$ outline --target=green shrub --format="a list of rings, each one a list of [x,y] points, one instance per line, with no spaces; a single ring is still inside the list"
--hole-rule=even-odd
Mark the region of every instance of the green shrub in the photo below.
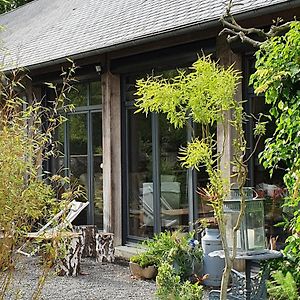
[[[298,289],[297,290],[297,285],[291,273],[289,271],[285,276],[282,271],[275,271],[272,275],[272,280],[268,281],[267,283],[269,298],[271,300],[296,300],[300,299],[300,295]]]
[[[150,265],[154,265],[158,267],[164,262],[169,262],[174,268],[179,276],[187,278],[193,273],[194,263],[201,263],[203,253],[199,244],[193,242],[193,237],[194,233],[184,233],[179,230],[172,232],[166,231],[154,236],[153,240],[146,240],[141,244],[145,247],[145,251],[131,258],[131,262],[138,263],[142,268]]]
[[[131,257],[130,261],[137,263],[142,267],[146,267],[150,265],[154,265],[158,267],[158,274],[156,278],[157,288],[156,294],[159,299],[170,300],[197,300],[202,298],[202,288],[198,283],[194,284],[187,279],[194,273],[194,269],[195,263],[201,263],[202,261],[203,253],[198,241],[193,239],[194,233],[184,233],[179,230],[172,232],[166,231],[154,236],[153,240],[148,240],[143,242],[143,246],[145,247],[145,251]]]
[[[182,282],[180,276],[176,272],[174,268],[169,263],[165,262],[161,264],[158,270],[158,274],[156,278],[157,288],[156,295],[159,299],[168,300],[197,300],[202,299],[203,293],[203,289],[198,283],[194,284],[190,283],[192,282],[186,281]]]
[[[259,155],[264,167],[269,169],[271,176],[276,169],[285,169],[284,182],[287,189],[287,193],[283,207],[285,211],[289,210],[289,214],[284,219],[285,227],[291,234],[286,241],[286,246],[284,250],[284,259],[278,263],[273,270],[280,270],[280,272],[275,271],[273,278],[272,284],[270,285],[271,293],[278,293],[271,299],[294,299],[292,291],[294,282],[300,291],[300,256],[299,252],[300,246],[300,215],[299,211],[300,199],[300,158],[299,154],[300,134],[300,112],[299,108],[300,104],[299,83],[300,66],[299,62],[300,48],[300,21],[294,21],[290,23],[290,28],[285,34],[276,36],[263,43],[262,47],[256,53],[256,71],[251,77],[251,81],[257,95],[263,94],[265,98],[265,102],[270,105],[269,118],[273,120],[276,126],[274,135],[265,141],[265,150]],[[281,281],[288,280],[287,284]]]
[[[203,295],[203,288],[198,283],[194,283],[194,284],[189,281],[185,281],[181,286],[179,293],[179,299],[182,300],[197,300],[202,299]]]

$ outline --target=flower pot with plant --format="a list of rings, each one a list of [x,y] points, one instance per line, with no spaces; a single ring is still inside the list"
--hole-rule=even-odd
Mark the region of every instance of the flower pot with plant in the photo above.
[[[129,268],[130,268],[131,275],[137,278],[146,279],[153,279],[156,277],[157,273],[157,260],[153,257],[145,252],[142,252],[136,255],[135,255],[130,258]]]
[[[149,278],[151,272],[155,278],[157,272],[154,272],[155,269],[160,267],[161,263],[168,261],[175,270],[178,275],[186,279],[196,272],[198,272],[202,265],[202,250],[198,241],[193,238],[194,233],[184,233],[178,230],[173,232],[163,232],[157,235],[156,234],[152,240],[143,241],[142,245],[146,250],[130,258],[130,268],[131,274],[139,278]]]

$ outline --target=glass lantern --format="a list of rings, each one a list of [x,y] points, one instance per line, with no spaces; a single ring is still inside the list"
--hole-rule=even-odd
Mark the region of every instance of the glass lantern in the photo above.
[[[262,253],[266,251],[265,231],[264,224],[264,206],[263,199],[253,198],[253,188],[245,188],[246,200],[246,205],[244,217],[243,217],[240,228],[237,232],[237,251],[239,255],[243,254],[248,255]],[[233,245],[233,229],[236,224],[239,215],[241,198],[237,189],[231,189],[230,199],[224,201],[224,212],[226,220],[226,229],[228,244],[231,249]]]

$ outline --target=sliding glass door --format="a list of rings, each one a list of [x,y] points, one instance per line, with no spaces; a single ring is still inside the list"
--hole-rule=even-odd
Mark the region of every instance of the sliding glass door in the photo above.
[[[125,203],[126,213],[124,222],[127,240],[136,240],[151,237],[155,233],[165,230],[174,230],[180,228],[187,230],[191,229],[193,221],[197,218],[197,206],[195,194],[195,172],[182,168],[178,160],[178,149],[186,144],[192,135],[192,125],[181,129],[174,129],[163,115],[150,114],[146,115],[136,112],[134,101],[135,82],[138,76],[128,76],[123,78],[123,96],[125,129],[124,142],[126,146],[124,160],[125,164],[124,177]]]

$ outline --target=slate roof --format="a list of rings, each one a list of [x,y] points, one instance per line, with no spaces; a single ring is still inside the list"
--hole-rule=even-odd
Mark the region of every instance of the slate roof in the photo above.
[[[188,27],[218,20],[224,9],[224,0],[36,0],[15,10],[0,16],[0,23],[6,28],[0,35],[9,54],[6,58],[6,63],[17,62],[19,66],[33,66],[48,62],[54,62],[58,59],[98,49],[106,51],[117,45],[125,45],[129,42],[138,41],[142,39]],[[242,13],[268,7],[275,7],[283,3],[292,3],[298,0],[239,0],[240,5],[235,7],[233,12]]]

